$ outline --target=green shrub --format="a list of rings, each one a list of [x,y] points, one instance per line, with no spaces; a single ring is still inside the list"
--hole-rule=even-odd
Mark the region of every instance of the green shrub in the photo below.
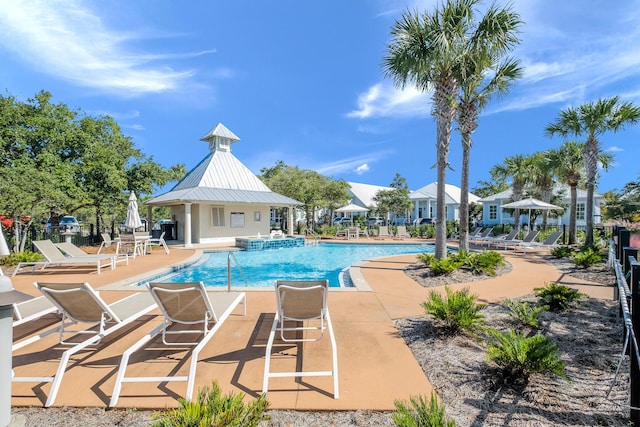
[[[431,273],[435,276],[445,275],[450,273],[458,269],[462,264],[449,258],[445,258],[439,259],[433,258],[430,262]]]
[[[538,305],[523,301],[515,301],[508,299],[503,301],[504,306],[508,308],[508,314],[519,321],[524,325],[536,328],[539,326],[539,315],[543,312],[550,309],[548,305]]]
[[[490,251],[484,250],[479,253],[475,253],[468,257],[467,261],[465,262],[465,266],[469,268],[474,275],[487,274],[491,276],[495,276],[498,266],[502,266],[505,265],[504,259],[502,255],[495,251]]]
[[[569,256],[572,254],[573,250],[570,246],[558,246],[553,248],[552,248],[551,252],[550,252],[552,256],[558,259],[564,258]]]
[[[455,427],[455,421],[447,418],[445,414],[445,407],[439,403],[435,392],[432,393],[428,404],[423,396],[411,397],[409,404],[399,401],[395,401],[396,412],[392,416],[395,425],[399,427]]]
[[[191,402],[179,398],[179,407],[175,409],[169,409],[154,414],[154,427],[180,427],[187,426],[210,427],[257,427],[261,421],[271,419],[264,413],[270,404],[263,395],[247,404],[243,403],[244,393],[235,394],[231,392],[227,395],[223,395],[217,383],[213,381],[211,388],[206,386],[198,392],[197,400]]]
[[[600,263],[602,260],[602,256],[600,250],[592,247],[586,247],[571,255],[571,258],[576,265],[583,268],[587,268],[596,264]]]
[[[422,262],[428,265],[430,265],[432,260],[435,259],[435,255],[432,253],[424,253],[417,255],[417,257],[418,261]]]
[[[39,261],[44,258],[40,253],[28,251],[23,251],[25,252],[13,253],[6,257],[0,258],[0,265],[12,266],[16,266],[19,262],[34,262]]]
[[[549,306],[550,310],[555,311],[561,311],[569,308],[573,302],[585,297],[586,295],[572,288],[552,282],[542,288],[534,288],[535,295],[543,300],[545,304]]]
[[[455,251],[457,252],[452,252],[448,253],[447,257],[452,261],[461,263],[462,265],[466,265],[469,261],[469,259],[474,255],[468,251]]]
[[[462,330],[473,332],[485,326],[484,317],[480,312],[486,305],[476,303],[476,296],[471,294],[468,288],[459,291],[453,292],[449,286],[445,286],[446,297],[444,297],[436,291],[431,291],[428,300],[422,303],[422,307],[437,320],[443,323],[450,333],[456,333]]]
[[[566,379],[565,364],[560,359],[557,345],[550,339],[542,335],[535,335],[531,337],[527,337],[512,330],[504,332],[489,328],[486,332],[491,339],[487,341],[487,358],[496,363],[503,373],[506,379],[510,381],[527,380],[530,374],[535,373],[547,374],[552,373]]]

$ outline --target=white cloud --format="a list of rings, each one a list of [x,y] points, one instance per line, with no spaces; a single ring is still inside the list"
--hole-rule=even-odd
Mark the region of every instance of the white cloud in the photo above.
[[[624,150],[623,148],[616,146],[613,146],[606,148],[605,151],[612,152],[623,152]]]
[[[124,33],[106,27],[100,18],[85,7],[88,3],[73,1],[49,0],[32,0],[28,1],[0,1],[0,43],[40,71],[74,83],[81,86],[116,92],[127,96],[144,93],[157,93],[178,89],[184,81],[194,76],[195,70],[174,70],[165,63],[153,64],[158,61],[211,54],[213,50],[172,55],[135,51],[127,45],[143,38],[142,34]]]
[[[382,82],[370,87],[367,92],[360,94],[358,98],[358,109],[347,113],[347,117],[354,118],[360,118],[385,117],[389,116],[396,117],[427,116],[430,114],[431,106],[431,92],[421,92],[413,87],[407,87],[400,91],[387,82]]]
[[[362,175],[370,170],[369,164],[365,163],[356,168],[354,171],[356,174],[361,175]]]
[[[370,164],[374,164],[380,160],[389,156],[389,150],[384,150],[384,151],[369,153],[365,156],[340,159],[333,162],[317,165],[311,168],[319,173],[331,176],[335,174],[342,173],[354,172],[361,174],[367,171],[370,169]],[[357,171],[361,169],[361,173]]]

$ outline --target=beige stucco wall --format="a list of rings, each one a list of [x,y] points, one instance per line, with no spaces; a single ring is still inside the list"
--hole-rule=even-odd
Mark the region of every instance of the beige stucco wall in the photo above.
[[[209,204],[194,204],[191,209],[192,221],[192,243],[235,243],[235,237],[244,236],[268,235],[270,231],[270,224],[269,219],[270,207],[266,205],[247,205],[237,204],[231,205]],[[224,226],[213,226],[211,209],[215,206],[222,206],[224,210]]]

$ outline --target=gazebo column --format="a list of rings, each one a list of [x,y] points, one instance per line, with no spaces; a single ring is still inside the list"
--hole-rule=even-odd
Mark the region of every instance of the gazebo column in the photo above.
[[[184,232],[184,246],[188,248],[194,246],[192,245],[191,230],[191,203],[185,203],[185,209]]]
[[[293,234],[294,230],[293,223],[293,217],[294,208],[293,206],[289,206],[288,211],[288,228],[287,233],[289,234]]]
[[[147,225],[148,229],[147,231],[151,232],[154,223],[152,215],[152,207],[151,205],[147,205]]]

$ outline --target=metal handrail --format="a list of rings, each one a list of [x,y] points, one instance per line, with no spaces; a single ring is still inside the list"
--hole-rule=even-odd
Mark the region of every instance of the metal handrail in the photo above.
[[[233,252],[229,252],[228,254],[227,267],[227,274],[228,292],[232,291],[231,290],[231,259],[233,258],[235,265],[240,273],[244,281],[246,286],[248,287],[248,282],[244,273]]]

